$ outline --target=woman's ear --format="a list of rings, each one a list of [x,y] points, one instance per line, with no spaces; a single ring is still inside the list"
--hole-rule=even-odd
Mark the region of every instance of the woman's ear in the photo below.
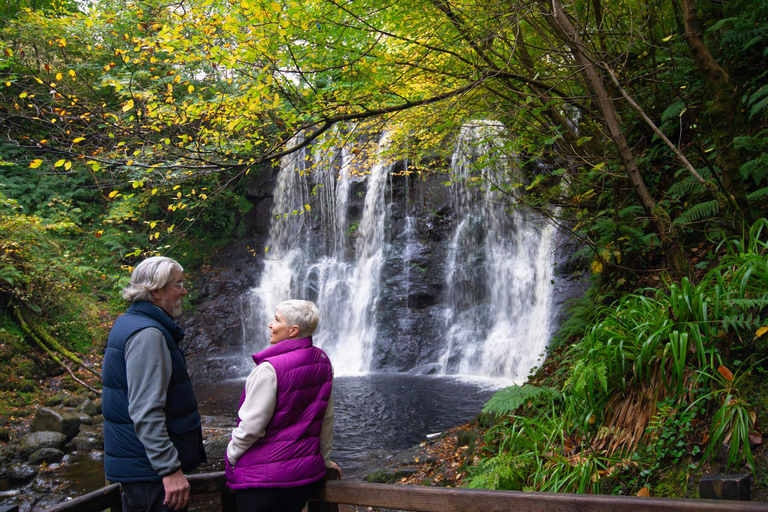
[[[289,336],[292,338],[296,337],[299,333],[299,329],[300,330],[298,325],[291,325],[289,329]]]

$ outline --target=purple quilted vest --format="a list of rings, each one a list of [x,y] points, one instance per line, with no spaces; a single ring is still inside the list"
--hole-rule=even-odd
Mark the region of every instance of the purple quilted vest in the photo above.
[[[275,369],[277,377],[277,397],[274,413],[266,427],[265,434],[232,467],[225,456],[225,469],[228,486],[234,489],[265,487],[293,487],[307,484],[321,479],[325,474],[325,463],[320,451],[320,436],[323,420],[332,389],[332,367],[326,354],[320,349],[313,346],[311,338],[284,340],[254,355],[253,359],[257,365],[267,360]],[[245,399],[245,389],[240,401],[240,407]]]

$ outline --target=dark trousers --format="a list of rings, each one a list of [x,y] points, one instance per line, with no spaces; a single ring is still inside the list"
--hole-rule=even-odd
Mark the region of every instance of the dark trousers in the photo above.
[[[304,486],[285,488],[256,488],[236,490],[235,495],[237,504],[238,512],[301,512],[308,499],[313,484],[304,485]]]
[[[124,483],[121,485],[122,489],[122,496],[123,512],[172,512],[173,509],[166,507],[163,503],[165,496],[164,487],[162,481],[155,481],[151,482],[142,482]]]

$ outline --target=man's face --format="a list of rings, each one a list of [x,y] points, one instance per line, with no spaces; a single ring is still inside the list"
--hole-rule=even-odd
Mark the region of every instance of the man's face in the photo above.
[[[154,299],[154,304],[161,308],[174,318],[180,317],[182,310],[182,299],[188,292],[183,283],[183,276],[182,272],[174,268],[171,272],[171,281],[164,288],[157,290],[151,292]]]

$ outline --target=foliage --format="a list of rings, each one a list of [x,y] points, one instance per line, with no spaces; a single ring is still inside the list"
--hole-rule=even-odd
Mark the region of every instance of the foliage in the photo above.
[[[515,411],[522,405],[526,403],[530,405],[534,402],[545,402],[559,396],[559,392],[552,388],[548,387],[539,387],[527,385],[528,386],[513,386],[505,388],[495,393],[493,397],[485,404],[482,411],[484,413],[508,414]]]
[[[747,382],[752,374],[762,368],[762,359],[748,364],[743,357],[750,354],[764,357],[763,337],[768,331],[764,315],[768,308],[768,219],[759,219],[742,238],[725,239],[716,250],[722,256],[718,265],[704,275],[696,285],[686,278],[679,283],[668,282],[660,289],[644,289],[627,295],[611,305],[598,307],[595,321],[571,347],[565,363],[570,369],[561,394],[542,393],[533,386],[512,387],[497,393],[485,408],[503,413],[491,435],[496,437],[497,453],[481,463],[470,486],[494,488],[596,492],[597,472],[610,473],[627,466],[625,461],[632,458],[643,468],[638,477],[647,483],[668,468],[697,459],[690,471],[713,459],[724,443],[729,443],[727,465],[756,465],[749,441],[756,428],[755,404],[750,401]],[[527,399],[548,396],[550,406],[518,409]]]

